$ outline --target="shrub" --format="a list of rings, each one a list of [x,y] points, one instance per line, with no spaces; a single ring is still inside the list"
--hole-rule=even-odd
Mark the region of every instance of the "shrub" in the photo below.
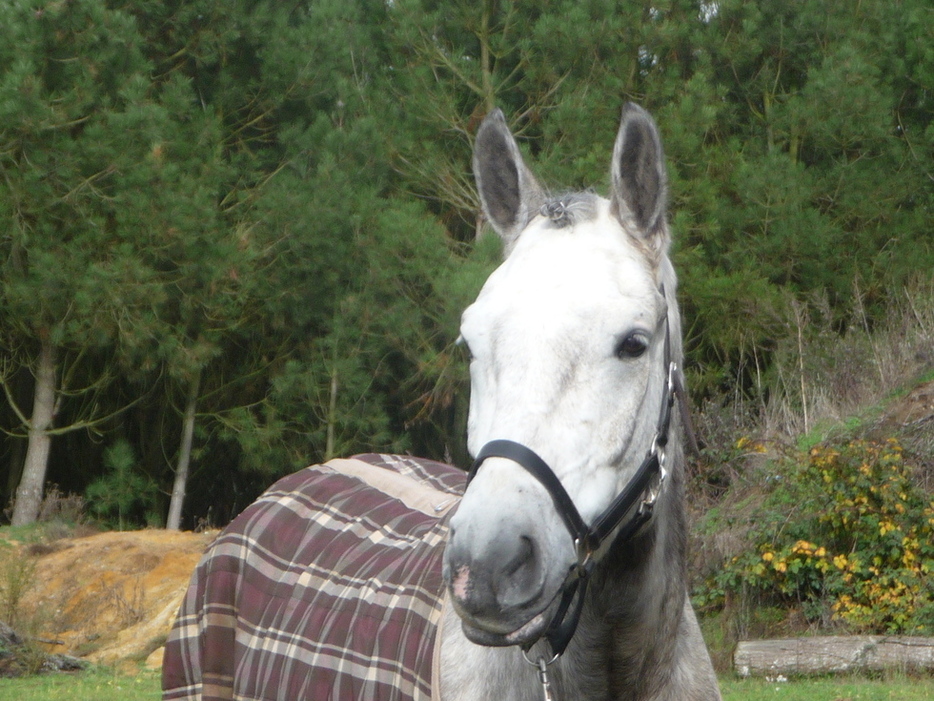
[[[799,604],[808,619],[829,618],[855,630],[870,632],[934,632],[934,502],[915,486],[899,444],[894,439],[883,443],[857,440],[838,447],[823,444],[811,448],[799,463],[789,466],[751,522],[750,538],[755,546],[728,561],[722,570],[708,578],[707,587],[698,597],[698,604],[715,604],[729,594],[746,595],[749,589],[779,604]]]
[[[86,496],[89,507],[100,518],[116,518],[116,524],[119,530],[124,530],[128,517],[134,510],[151,508],[155,500],[156,484],[137,469],[132,447],[128,441],[120,439],[105,451],[104,456],[105,465],[108,469],[108,474],[92,483],[86,488]]]

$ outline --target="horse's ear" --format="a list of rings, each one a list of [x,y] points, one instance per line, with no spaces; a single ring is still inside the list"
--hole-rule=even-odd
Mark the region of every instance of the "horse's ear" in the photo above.
[[[473,169],[484,214],[493,227],[504,241],[508,253],[520,233],[540,209],[545,200],[543,191],[523,161],[517,144],[508,127],[502,111],[495,108],[483,121],[477,133],[473,159]]]
[[[630,230],[633,223],[639,234],[647,238],[665,234],[665,213],[667,201],[667,181],[662,144],[655,122],[645,110],[635,104],[627,103],[623,109],[619,130],[614,148],[611,170],[612,179],[611,212]]]

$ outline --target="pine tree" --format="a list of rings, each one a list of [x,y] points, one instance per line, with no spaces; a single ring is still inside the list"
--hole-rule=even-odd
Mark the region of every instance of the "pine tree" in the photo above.
[[[97,0],[79,0],[55,5],[27,2],[0,7],[0,166],[0,213],[8,224],[3,234],[2,319],[8,401],[29,441],[13,514],[14,524],[28,523],[36,519],[42,498],[51,436],[93,425],[102,418],[92,410],[63,426],[54,423],[65,399],[104,392],[110,375],[82,376],[83,361],[115,341],[159,295],[150,271],[135,254],[141,230],[127,231],[118,224],[127,182],[138,170],[150,168],[151,133],[159,112],[146,96],[148,69],[132,19]],[[33,373],[33,409],[29,416],[10,386],[15,373],[27,369]]]

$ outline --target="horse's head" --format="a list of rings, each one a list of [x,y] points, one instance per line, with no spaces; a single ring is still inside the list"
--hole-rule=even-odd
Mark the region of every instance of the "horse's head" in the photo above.
[[[652,118],[638,106],[625,106],[612,158],[610,199],[587,193],[549,198],[526,167],[500,110],[490,114],[478,130],[473,167],[485,215],[506,243],[506,260],[488,279],[474,304],[463,313],[461,334],[472,355],[468,446],[475,456],[490,440],[505,439],[529,447],[552,468],[586,524],[602,513],[633,476],[651,444],[665,394],[667,335],[672,358],[680,355],[680,323],[675,301],[675,276],[667,255],[669,236],[665,215],[666,180],[661,143]],[[578,560],[578,553],[548,489],[515,461],[497,456],[486,460],[475,474],[452,522],[443,573],[468,638],[486,645],[524,644],[536,640],[551,620],[569,571]]]

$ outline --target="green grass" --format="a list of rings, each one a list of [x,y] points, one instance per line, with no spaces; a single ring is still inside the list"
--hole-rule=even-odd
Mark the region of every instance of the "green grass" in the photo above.
[[[0,701],[159,701],[161,697],[159,672],[153,671],[141,671],[133,676],[107,669],[98,668],[91,671],[72,674],[53,674],[13,679],[0,679]]]
[[[785,682],[770,682],[759,679],[721,678],[721,689],[724,701],[929,701],[934,698],[934,678],[926,677],[915,678],[901,675],[894,675],[889,679],[871,679],[856,677],[801,679]]]
[[[929,701],[934,698],[934,678],[893,675],[886,679],[872,679],[853,677],[802,679],[785,682],[770,682],[759,679],[738,679],[726,675],[720,679],[724,701]],[[99,668],[91,671],[77,674],[59,674],[17,679],[0,679],[0,701],[157,701],[161,698],[159,673],[155,671],[141,671],[133,676]]]

